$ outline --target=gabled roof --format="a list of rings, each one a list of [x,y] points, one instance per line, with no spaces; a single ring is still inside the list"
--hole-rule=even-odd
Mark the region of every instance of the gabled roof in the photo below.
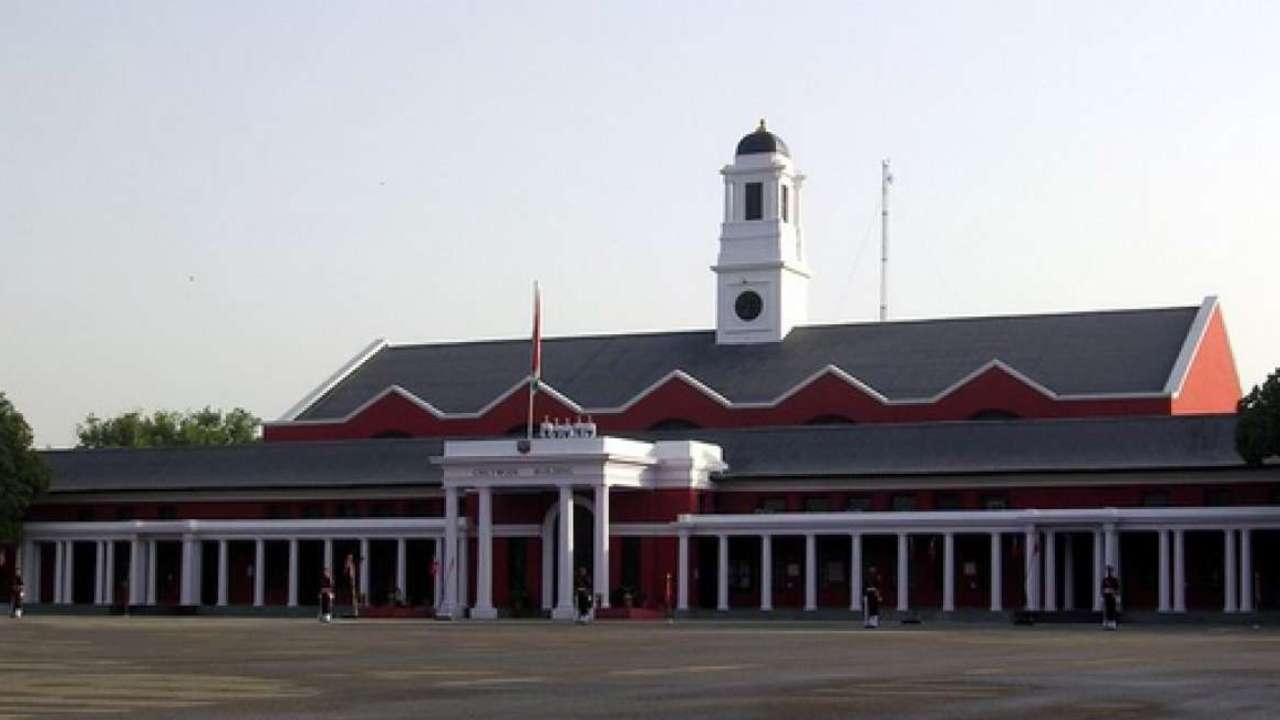
[[[1063,398],[1168,396],[1208,315],[1217,304],[1212,297],[1201,306],[1151,309],[796,327],[782,343],[758,345],[716,345],[714,330],[553,338],[543,343],[543,381],[555,392],[585,412],[617,412],[671,377],[693,382],[729,405],[772,404],[824,372],[835,373],[889,402],[931,402],[980,370],[996,364],[1049,395]],[[441,416],[475,416],[520,386],[528,374],[529,340],[505,340],[415,345],[373,345],[280,420],[341,421],[393,389]]]
[[[1234,449],[1235,416],[1184,416],[817,426],[621,434],[636,439],[695,439],[720,445],[729,468],[722,478],[726,482],[761,478],[872,477],[1029,472],[1172,470],[1241,468],[1245,465]],[[443,439],[422,439],[263,443],[225,447],[46,451],[41,453],[53,472],[51,493],[327,488],[383,486],[438,486],[441,466],[430,461],[443,453]]]

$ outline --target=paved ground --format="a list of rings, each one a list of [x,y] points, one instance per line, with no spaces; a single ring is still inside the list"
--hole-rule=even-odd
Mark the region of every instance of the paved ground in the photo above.
[[[297,619],[201,618],[30,617],[18,622],[0,619],[0,720],[23,718],[380,718],[515,717],[754,718],[891,717],[1022,718],[1275,717],[1280,711],[1280,630],[1224,627],[1132,627],[1108,634],[1090,627],[922,626],[865,631],[843,623],[603,623],[580,627],[539,622],[445,623],[422,621],[347,621],[328,626]]]

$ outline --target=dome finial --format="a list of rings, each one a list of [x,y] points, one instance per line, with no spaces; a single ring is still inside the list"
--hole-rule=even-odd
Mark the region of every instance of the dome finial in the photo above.
[[[761,132],[765,132],[767,130],[766,126],[766,122],[764,118],[760,118],[759,125],[757,131]]]

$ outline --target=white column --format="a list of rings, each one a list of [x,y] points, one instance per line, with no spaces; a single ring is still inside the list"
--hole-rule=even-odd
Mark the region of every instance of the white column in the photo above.
[[[60,605],[67,601],[67,589],[65,585],[67,581],[67,543],[60,541],[54,545],[54,602]]]
[[[433,578],[433,592],[432,607],[440,609],[443,597],[443,582],[444,567],[441,546],[442,540],[438,537],[431,539],[432,545],[432,560],[435,568],[437,568],[435,576]]]
[[[905,611],[909,608],[908,595],[908,575],[909,569],[908,546],[908,535],[900,532],[897,537],[898,541],[897,570],[897,610]]]
[[[1057,611],[1057,580],[1056,541],[1056,531],[1049,530],[1044,533],[1044,556],[1045,560],[1044,575],[1044,599],[1043,608],[1047,611]]]
[[[1107,525],[1104,530],[1104,539],[1105,564],[1112,567],[1115,575],[1119,578],[1123,588],[1124,579],[1121,574],[1120,561],[1120,534],[1114,525]],[[1124,596],[1122,592],[1118,598],[1116,604],[1118,610],[1123,610]]]
[[[1075,534],[1068,533],[1064,535],[1063,601],[1062,606],[1064,610],[1071,611],[1075,609],[1075,565],[1074,556]]]
[[[733,220],[732,213],[732,181],[725,175],[724,180],[725,191],[724,196],[724,222],[730,222]]]
[[[1040,558],[1037,550],[1038,542],[1038,531],[1033,527],[1029,527],[1024,532],[1024,581],[1025,609],[1029,611],[1039,611],[1038,597],[1039,581],[1038,571]]]
[[[944,534],[944,568],[943,611],[950,612],[955,611],[955,565],[954,534],[949,532]]]
[[[804,610],[809,611],[816,610],[817,590],[816,536],[811,533],[805,535],[805,599]]]
[[[1224,612],[1237,612],[1237,591],[1239,584],[1237,574],[1237,565],[1235,535],[1235,529],[1225,529],[1224,534]]]
[[[1002,595],[1003,591],[1002,574],[1002,555],[1001,532],[992,532],[990,538],[990,611],[995,612],[1002,611]]]
[[[1100,589],[1104,571],[1105,554],[1104,547],[1104,535],[1102,531],[1094,530],[1093,535],[1093,545],[1092,584],[1090,590],[1090,595],[1092,599],[1092,610],[1099,613],[1102,609],[1103,603]]]
[[[459,545],[458,572],[458,608],[467,608],[470,604],[471,580],[469,542],[469,532],[465,530],[460,532]]]
[[[59,583],[61,587],[61,603],[66,604],[72,604],[74,600],[71,568],[74,566],[74,543],[64,540],[61,544],[62,550],[59,571]]]
[[[489,487],[483,486],[477,489],[478,500],[477,586],[476,603],[470,616],[477,619],[497,619],[496,609],[492,605],[492,493]]]
[[[850,611],[857,612],[862,611],[862,597],[863,593],[862,576],[862,538],[860,533],[852,533],[851,538],[850,571]]]
[[[1238,601],[1239,612],[1254,612],[1253,594],[1253,567],[1251,547],[1251,529],[1245,528],[1240,530],[1240,546],[1239,550],[1240,564],[1240,595]]]
[[[94,602],[97,606],[104,604],[104,589],[105,553],[103,540],[95,541],[95,581]]]
[[[157,580],[158,570],[157,566],[158,550],[158,540],[153,538],[146,541],[147,553],[147,604],[152,605],[156,605],[158,596],[157,587]]]
[[[287,607],[298,607],[299,565],[299,542],[297,538],[289,538],[288,563],[288,584]]]
[[[35,604],[41,602],[38,591],[39,585],[39,578],[36,569],[38,562],[38,545],[33,541],[27,540],[22,545],[19,571],[24,577],[27,588],[27,594],[28,602]]]
[[[599,602],[599,607],[606,608],[610,607],[609,595],[611,550],[610,545],[610,496],[608,486],[603,484],[595,488],[594,546],[593,551],[593,592]]]
[[[721,533],[718,537],[717,589],[717,611],[725,611],[729,610],[728,597],[728,571],[729,557],[728,536]]]
[[[553,612],[553,617],[560,619],[572,619],[576,617],[576,612],[573,606],[574,548],[573,506],[572,489],[569,485],[560,485],[558,491],[559,527],[558,590],[556,608]]]
[[[1167,530],[1161,529],[1158,534],[1158,612],[1166,613],[1171,611],[1170,593],[1169,534]]]
[[[116,600],[115,585],[115,540],[109,540],[104,543],[105,562],[104,579],[105,597],[104,604],[109,605],[114,605]]]
[[[217,606],[224,606],[228,605],[228,586],[229,582],[228,573],[228,540],[222,539],[218,541],[218,569],[217,592]]]
[[[130,605],[141,605],[145,595],[143,575],[143,556],[142,541],[136,535],[130,542],[129,587],[126,602]]]
[[[369,604],[370,600],[369,596],[370,586],[369,570],[371,562],[371,557],[370,544],[368,538],[361,538],[359,542],[359,554],[358,575],[359,593],[365,605]]]
[[[396,582],[396,586],[401,596],[402,600],[407,599],[407,546],[406,539],[402,537],[397,539],[397,547]]]
[[[458,539],[458,503],[457,488],[449,486],[445,488],[445,550],[441,574],[443,578],[444,596],[440,612],[440,616],[457,617],[459,612],[458,603],[458,566],[459,556]]]
[[[185,535],[182,540],[181,553],[182,568],[179,577],[179,604],[185,606],[199,604],[193,597],[193,583],[195,578],[194,569],[194,549],[195,541],[192,535]]]
[[[541,605],[543,610],[551,610],[554,604],[555,584],[553,542],[554,533],[558,533],[558,528],[553,528],[551,532],[541,537],[542,570],[541,575]]]
[[[688,573],[689,537],[687,531],[682,530],[678,536],[677,581],[677,610],[688,611],[689,580]]]
[[[266,574],[265,561],[265,541],[261,538],[255,539],[255,553],[254,570],[253,603],[254,607],[262,607],[265,603],[265,578]]]
[[[1186,609],[1185,556],[1185,544],[1184,531],[1179,529],[1173,531],[1174,546],[1173,551],[1174,557],[1173,602],[1174,612],[1185,613]]]
[[[761,535],[761,557],[760,590],[761,595],[760,606],[761,611],[769,611],[773,610],[772,597],[772,571],[773,567],[772,556],[772,540],[771,535]]]

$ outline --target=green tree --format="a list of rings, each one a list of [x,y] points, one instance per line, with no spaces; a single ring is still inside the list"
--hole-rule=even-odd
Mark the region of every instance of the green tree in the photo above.
[[[49,472],[42,459],[32,448],[33,437],[29,425],[4,394],[0,391],[0,542],[15,542],[20,539],[22,518],[31,502],[48,488]]]
[[[128,447],[156,447],[241,444],[257,441],[261,421],[246,410],[238,408],[225,412],[207,407],[201,410],[184,412],[160,410],[149,416],[137,411],[127,412],[112,418],[101,419],[91,414],[76,428],[80,448]]]
[[[1259,465],[1269,456],[1280,455],[1280,368],[1276,368],[1262,384],[1254,387],[1238,404],[1238,422],[1236,432],[1236,448],[1248,464]]]

